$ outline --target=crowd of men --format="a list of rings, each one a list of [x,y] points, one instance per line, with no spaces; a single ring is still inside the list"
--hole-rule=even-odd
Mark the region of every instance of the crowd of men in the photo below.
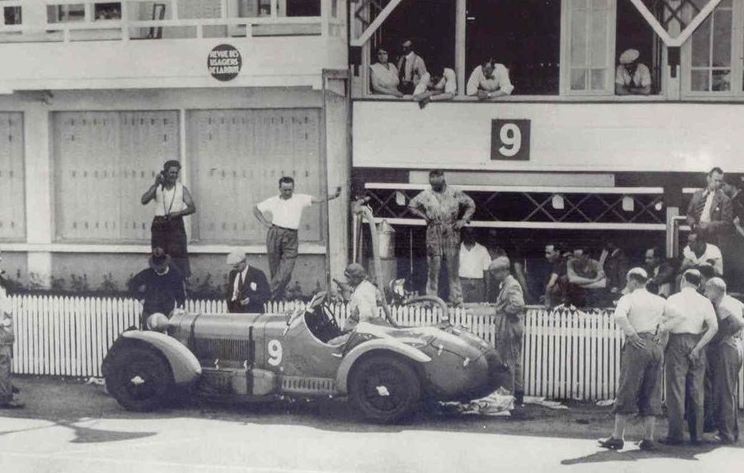
[[[397,61],[391,62],[391,54],[387,48],[381,47],[377,50],[377,62],[370,65],[370,90],[374,94],[413,100],[419,103],[421,108],[431,101],[450,100],[457,94],[457,83],[456,74],[452,67],[443,65],[427,66],[426,61],[415,51],[413,43],[410,39],[405,39],[401,44]],[[511,95],[515,88],[511,81],[508,67],[492,57],[485,57],[471,72],[465,87],[465,95],[482,100],[489,100]],[[617,95],[648,95],[652,93],[652,80],[649,68],[639,61],[640,54],[637,49],[628,49],[619,56],[615,77],[615,91]]]

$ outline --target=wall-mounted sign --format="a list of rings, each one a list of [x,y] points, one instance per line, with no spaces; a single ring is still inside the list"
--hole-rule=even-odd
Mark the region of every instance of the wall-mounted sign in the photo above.
[[[530,160],[530,120],[524,119],[515,119],[511,120],[499,119],[493,119],[492,124],[491,149],[491,160]]]
[[[210,74],[216,79],[222,81],[228,81],[235,78],[238,74],[242,66],[242,59],[239,51],[234,46],[226,44],[220,44],[211,50],[208,56],[208,69]]]

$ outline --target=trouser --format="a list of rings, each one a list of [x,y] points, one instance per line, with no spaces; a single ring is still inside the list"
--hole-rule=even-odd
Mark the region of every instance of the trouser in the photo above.
[[[11,365],[12,345],[8,344],[0,344],[0,403],[6,403],[12,400],[13,396],[12,391],[12,385],[10,377],[11,373]]]
[[[654,333],[640,333],[645,345],[642,349],[626,342],[622,349],[619,382],[614,409],[615,414],[633,414],[637,412],[644,417],[661,415],[661,388],[663,349],[661,345],[653,341]]]
[[[665,353],[666,365],[666,388],[668,419],[668,439],[675,441],[682,441],[684,434],[683,422],[687,405],[687,420],[690,438],[696,441],[702,438],[704,426],[704,381],[706,362],[705,350],[701,352],[699,359],[694,363],[690,361],[689,356],[702,335],[688,334],[670,334]]]
[[[191,274],[187,246],[187,237],[184,222],[182,217],[168,218],[157,216],[152,220],[151,231],[151,246],[153,249],[158,247],[163,249],[171,258],[173,262],[183,274],[184,278],[188,278]]]
[[[274,301],[283,298],[286,287],[290,281],[298,253],[298,231],[272,225],[267,234],[267,249],[270,273],[271,278],[270,282],[271,296]]]
[[[512,320],[502,314],[497,322],[497,330],[495,340],[495,347],[501,358],[503,363],[509,368],[509,375],[506,383],[503,387],[513,394],[524,393],[524,385],[522,359],[522,354],[524,327],[523,316],[519,316],[518,320]]]
[[[713,390],[716,410],[716,418],[719,430],[719,434],[722,440],[732,442],[738,440],[739,433],[738,422],[738,410],[736,400],[736,389],[739,372],[742,366],[742,354],[741,349],[721,342],[716,348],[717,356],[715,357]]]
[[[467,303],[477,303],[485,301],[485,279],[467,278],[460,278],[461,287],[462,291],[463,301]]]
[[[704,384],[704,432],[713,432],[717,429],[718,423],[717,415],[718,411],[717,405],[714,393],[715,366],[718,361],[719,351],[719,347],[708,344],[706,347],[706,364]]]
[[[449,286],[449,301],[457,305],[462,303],[463,299],[459,275],[459,247],[452,248],[443,248],[441,255],[427,255],[428,270],[427,293],[429,295],[438,296],[438,285],[442,262],[443,259],[448,270]]]

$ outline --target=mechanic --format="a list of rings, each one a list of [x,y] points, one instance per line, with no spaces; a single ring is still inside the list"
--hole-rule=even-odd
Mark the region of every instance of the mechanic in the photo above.
[[[187,247],[187,237],[183,217],[196,213],[196,208],[188,188],[178,181],[181,165],[178,160],[169,160],[163,165],[163,170],[156,175],[155,181],[141,197],[141,204],[145,205],[152,201],[155,202],[153,219],[151,227],[151,249],[162,248],[172,259],[186,279],[191,275]]]
[[[601,447],[618,450],[623,449],[625,427],[629,418],[639,413],[643,420],[644,436],[639,444],[640,450],[655,450],[654,433],[656,417],[661,415],[661,388],[663,353],[663,346],[653,340],[664,312],[665,298],[650,293],[646,288],[648,274],[643,268],[635,267],[628,271],[626,277],[626,294],[619,299],[614,315],[615,324],[623,330],[626,340],[622,350],[619,385],[614,406],[615,424],[612,436],[605,440],[598,441]]]
[[[357,263],[351,263],[345,270],[344,274],[352,290],[351,296],[348,306],[348,317],[344,324],[343,331],[348,332],[353,330],[359,322],[375,322],[380,320],[377,302],[378,298],[378,290],[371,282],[367,280],[367,273],[363,266]]]
[[[7,295],[5,281],[2,277],[2,273],[0,270],[0,409],[23,408],[25,404],[14,398],[14,387],[11,381],[11,371],[12,349],[15,338],[13,330],[12,312],[11,301]],[[0,254],[0,263],[3,257]]]
[[[182,274],[176,266],[172,264],[170,256],[165,253],[163,249],[158,247],[154,249],[148,261],[149,267],[133,277],[128,284],[129,289],[138,300],[144,292],[143,310],[140,322],[140,327],[145,330],[147,318],[154,313],[162,313],[169,317],[175,307],[183,308],[185,300],[184,279]]]
[[[706,353],[713,366],[713,405],[715,409],[714,418],[718,428],[718,436],[720,441],[725,444],[730,444],[738,441],[739,434],[736,398],[736,390],[739,372],[741,368],[744,348],[741,337],[744,326],[744,316],[742,303],[726,294],[727,288],[725,281],[717,276],[709,280],[705,286],[705,295],[711,300],[717,313],[719,325],[719,329],[714,339],[706,349]]]
[[[460,230],[469,222],[475,210],[474,201],[462,191],[453,189],[446,184],[444,173],[440,170],[432,170],[429,174],[429,180],[431,187],[419,193],[409,203],[408,209],[415,215],[424,219],[427,225],[426,236],[426,243],[428,274],[426,290],[427,294],[433,296],[438,296],[438,282],[443,259],[449,275],[449,298],[451,303],[457,306],[462,305],[463,299],[459,276]],[[464,209],[462,216],[458,218],[462,209]]]
[[[232,313],[265,313],[264,303],[270,298],[270,288],[266,277],[263,271],[248,264],[246,254],[239,251],[234,251],[227,255],[227,265],[233,267],[228,276],[227,292],[226,296],[228,311]]]
[[[689,269],[682,274],[680,292],[669,297],[666,301],[661,324],[654,340],[659,343],[668,336],[665,352],[666,398],[668,417],[668,435],[661,443],[676,445],[683,443],[685,407],[691,442],[698,445],[702,440],[704,425],[704,379],[706,364],[705,346],[716,334],[718,327],[715,311],[711,302],[696,291],[702,280],[700,272],[694,269]]]
[[[319,198],[305,194],[294,194],[295,183],[293,177],[284,176],[279,179],[279,195],[271,197],[254,206],[253,212],[255,217],[268,229],[267,236],[267,249],[271,279],[270,284],[272,300],[283,300],[285,289],[291,278],[298,253],[298,231],[303,210],[311,205],[332,200],[340,196],[342,187],[337,187],[335,193],[326,197]],[[264,212],[272,214],[270,219],[265,216]]]
[[[523,407],[524,397],[524,385],[522,369],[522,348],[524,328],[524,315],[525,305],[522,287],[509,271],[511,262],[507,256],[500,256],[493,260],[489,267],[492,276],[499,285],[499,293],[494,306],[497,327],[495,341],[495,346],[504,363],[509,367],[510,373],[509,385],[504,387],[514,394],[516,407]]]

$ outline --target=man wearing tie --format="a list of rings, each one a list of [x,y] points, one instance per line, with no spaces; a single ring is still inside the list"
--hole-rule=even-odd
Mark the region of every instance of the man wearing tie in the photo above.
[[[232,267],[228,277],[227,292],[226,296],[229,313],[265,313],[264,304],[270,297],[270,289],[265,274],[259,269],[252,267],[247,263],[245,252],[234,251],[227,256],[227,264]]]
[[[691,200],[687,210],[687,222],[692,228],[696,228],[699,234],[706,242],[721,246],[733,228],[733,211],[731,202],[722,189],[724,173],[720,167],[713,167],[707,175],[707,185],[705,189],[696,191]]]
[[[413,51],[412,41],[406,39],[402,44],[402,56],[399,58],[397,66],[399,74],[399,81],[398,90],[405,95],[412,95],[416,87],[422,78],[427,72],[426,66],[424,60]]]

